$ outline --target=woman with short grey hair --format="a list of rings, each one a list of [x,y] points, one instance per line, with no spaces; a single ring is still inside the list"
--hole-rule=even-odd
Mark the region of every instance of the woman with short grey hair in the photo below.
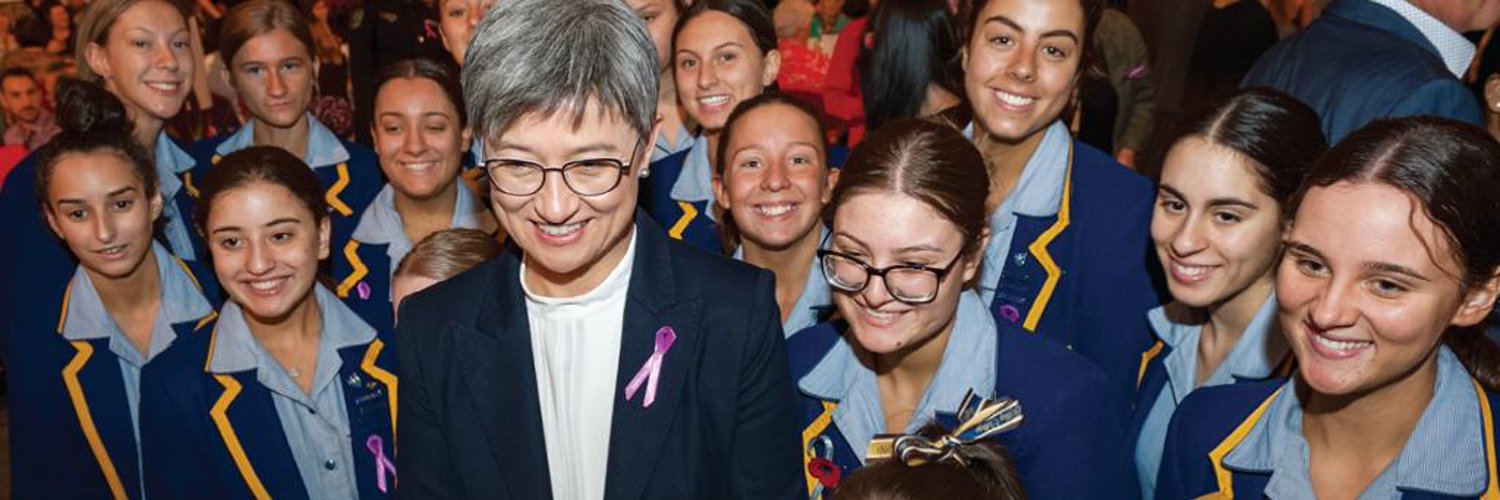
[[[506,0],[496,5],[478,27],[467,55],[462,84],[475,131],[484,140],[484,167],[489,175],[491,205],[517,249],[404,300],[397,337],[403,373],[399,463],[401,496],[415,498],[799,498],[804,495],[797,424],[771,274],[685,247],[636,210],[640,177],[653,143],[659,72],[654,44],[634,12],[616,0]]]

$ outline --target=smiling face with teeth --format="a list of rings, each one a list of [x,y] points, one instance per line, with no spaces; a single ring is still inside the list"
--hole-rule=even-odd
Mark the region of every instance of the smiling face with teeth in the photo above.
[[[1466,292],[1457,277],[1464,272],[1450,244],[1430,218],[1409,194],[1385,184],[1344,182],[1310,189],[1305,195],[1287,237],[1287,250],[1277,274],[1278,319],[1297,357],[1301,377],[1316,393],[1334,396],[1360,395],[1397,384],[1427,384],[1429,391],[1435,372],[1435,349],[1450,326],[1468,326],[1483,321],[1495,299]]]
[[[835,174],[826,165],[819,124],[814,118],[787,104],[770,104],[752,109],[738,117],[733,125],[734,130],[726,135],[724,170],[713,179],[718,203],[733,219],[745,246],[772,251],[784,250],[800,242],[816,247],[820,233],[817,229],[822,208],[829,200]]]
[[[680,29],[675,39],[674,73],[679,99],[691,118],[702,126],[707,134],[717,134],[737,104],[763,92],[764,88],[774,82],[779,70],[779,54],[773,49],[763,53],[756,44],[748,27],[735,17],[720,11],[707,11],[692,18]]]
[[[160,196],[144,185],[144,179],[122,155],[106,151],[93,151],[62,155],[56,162],[48,179],[46,220],[53,231],[61,238],[92,279],[122,279],[141,271],[152,247],[153,220],[160,214],[162,203]]]
[[[991,137],[1003,143],[1020,143],[1041,135],[1037,133],[1056,120],[1069,101],[1080,72],[1085,25],[1085,14],[1079,0],[989,0],[978,15],[978,21],[962,53],[966,93],[975,113],[976,123]]]
[[[307,204],[282,185],[260,180],[255,180],[223,191],[209,200],[208,219],[204,225],[216,275],[229,297],[243,309],[248,322],[254,325],[275,325],[317,309],[312,289],[316,282],[319,262],[329,255],[329,224],[327,217],[317,218]]]
[[[1151,227],[1151,234],[1158,258],[1166,271],[1168,288],[1176,301],[1197,308],[1226,306],[1233,311],[1256,311],[1271,292],[1274,266],[1280,245],[1281,205],[1261,187],[1263,183],[1248,158],[1229,148],[1209,142],[1199,135],[1182,139],[1173,146],[1165,160]]]
[[[854,339],[862,350],[879,355],[933,350],[940,356],[952,326],[963,284],[973,279],[978,270],[980,260],[974,254],[954,259],[966,247],[960,228],[924,202],[908,195],[887,191],[865,191],[849,195],[834,214],[832,232],[832,249],[879,268],[900,264],[916,264],[938,268],[952,261],[951,270],[939,284],[936,296],[931,302],[914,306],[895,300],[879,278],[872,278],[861,292],[855,293],[835,291],[833,300],[843,318],[847,319]]]
[[[485,158],[519,160],[556,168],[575,161],[593,159],[617,159],[629,166],[616,188],[596,196],[581,196],[566,185],[560,172],[549,171],[538,193],[523,196],[507,195],[491,185],[490,198],[495,213],[509,236],[525,253],[527,287],[548,297],[573,297],[595,289],[623,258],[628,248],[638,196],[637,172],[647,159],[647,149],[637,146],[654,138],[654,132],[643,137],[614,110],[601,112],[597,99],[589,99],[581,109],[563,109],[549,115],[537,112],[525,114],[496,136],[485,141]]]
[[[376,96],[372,137],[382,170],[399,195],[417,200],[456,195],[457,178],[461,165],[464,146],[469,143],[469,133],[461,124],[456,106],[437,82],[427,78],[394,78],[381,86]]]
[[[313,94],[313,84],[316,78],[309,49],[287,29],[277,29],[249,38],[237,52],[230,63],[231,81],[258,127],[292,128],[304,122]]]
[[[191,56],[189,34],[185,19],[177,9],[163,1],[141,1],[130,7],[113,23],[103,44],[90,43],[85,49],[86,59],[92,71],[102,77],[106,88],[119,97],[136,125],[137,132],[159,130],[163,122],[175,116],[180,110],[187,96],[188,86],[194,75],[195,64]]]

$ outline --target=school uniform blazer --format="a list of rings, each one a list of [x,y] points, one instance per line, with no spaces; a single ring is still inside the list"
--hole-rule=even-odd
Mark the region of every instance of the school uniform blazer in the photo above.
[[[694,149],[689,148],[652,162],[649,175],[640,180],[639,206],[655,221],[667,229],[667,233],[673,240],[679,240],[714,254],[722,254],[724,250],[720,242],[717,223],[708,215],[713,208],[707,201],[680,201],[672,198],[671,191],[681,174],[687,159]]]
[[[118,358],[111,353],[110,338],[70,341],[61,336],[67,313],[69,280],[64,279],[58,289],[48,286],[33,293],[47,296],[17,310],[19,327],[7,339],[7,353],[16,353],[5,360],[10,416],[11,495],[18,499],[47,498],[140,498],[141,482],[136,432],[131,419],[124,381]],[[194,321],[171,324],[176,337],[173,345],[206,335],[216,315],[211,314]],[[213,305],[217,301],[205,295]]]
[[[394,313],[390,298],[391,290],[391,271],[395,266],[387,252],[390,244],[365,244],[351,238],[342,248],[340,254],[333,259],[332,269],[334,278],[339,281],[334,288],[336,295],[357,315],[378,331],[393,331],[395,322]]]
[[[348,153],[348,160],[328,165],[311,165],[325,191],[324,198],[328,205],[331,225],[330,247],[336,251],[344,248],[359,221],[359,216],[379,192],[385,182],[376,156],[372,150],[358,144],[339,140],[338,142]],[[224,156],[219,152],[221,144],[232,136],[222,136],[198,141],[190,152],[198,162],[189,179],[200,179]],[[196,186],[190,183],[192,193],[197,194]]]
[[[788,375],[772,275],[671,241],[658,226],[638,210],[635,256],[625,306],[609,444],[605,494],[606,499],[781,499],[806,497],[800,481],[794,390]],[[552,497],[519,257],[509,252],[403,301],[397,345],[403,368],[402,424],[397,462],[402,498],[548,499]],[[656,401],[644,408],[640,397],[626,401],[624,388],[652,354],[657,330],[671,325],[678,337],[662,360]]]
[[[1019,428],[999,435],[1031,499],[1128,499],[1140,496],[1129,452],[1117,416],[1123,409],[1112,407],[1113,398],[1106,397],[1106,378],[1086,360],[1047,340],[1013,331],[1000,330],[996,351],[994,396],[1012,398],[1020,402],[1025,419]],[[810,491],[822,482],[837,482],[819,477],[827,474],[812,466],[814,442],[826,438],[833,448],[833,462],[840,470],[838,478],[845,478],[862,464],[832,419],[839,402],[823,400],[803,393],[799,399],[804,451],[803,459],[805,487]],[[806,376],[843,337],[847,323],[823,323],[797,333],[786,341],[794,381]],[[957,424],[955,416],[938,412],[938,420],[952,426]]]
[[[1108,376],[1113,408],[1120,408],[1119,420],[1122,425],[1128,421],[1128,411],[1139,377],[1141,354],[1149,349],[1154,339],[1146,314],[1161,303],[1161,296],[1154,282],[1160,278],[1159,264],[1150,251],[1149,230],[1155,192],[1150,181],[1118,165],[1111,157],[1074,139],[1059,211],[1054,216],[1040,217],[1018,214],[1013,238],[1004,260],[1004,268],[990,306],[1003,337],[1007,334],[1037,335],[1053,340],[1093,362]]]
[[[151,499],[304,499],[308,497],[270,391],[258,381],[256,369],[218,375],[208,371],[215,334],[200,335],[164,351],[143,370],[140,419],[145,490]],[[390,493],[378,490],[376,456],[367,440],[368,435],[395,436],[398,398],[395,354],[379,336],[369,343],[338,349],[341,363],[336,383],[343,385],[360,500],[390,498]],[[392,438],[379,442],[384,457],[394,457],[395,446]]]
[[[25,313],[27,308],[39,306],[54,299],[71,277],[78,263],[70,252],[47,225],[35,194],[36,163],[34,154],[29,156],[11,171],[0,191],[0,234],[5,239],[0,246],[0,336],[8,335],[18,327],[6,319]],[[196,203],[195,190],[190,185],[191,171],[185,171],[176,177],[183,185],[164,203],[175,204],[179,215],[188,228],[188,239],[197,259],[186,259],[196,267],[200,260],[206,264],[208,252],[200,236],[192,227],[191,217]],[[194,273],[203,287],[204,295],[214,301],[219,300],[220,293],[215,276],[210,270],[206,273]],[[155,238],[169,248],[173,248],[159,227]],[[158,141],[172,141],[164,133]]]
[[[1140,372],[1140,384],[1133,407],[1131,424],[1127,438],[1129,443],[1136,443],[1152,408],[1165,389],[1170,377],[1163,361],[1173,352],[1173,348],[1158,340],[1147,352],[1142,354]],[[1234,384],[1255,383],[1270,381],[1285,381],[1292,373],[1295,366],[1295,357],[1288,351],[1270,377],[1257,379],[1234,376]]]
[[[1418,29],[1395,11],[1367,0],[1336,0],[1316,20],[1301,32],[1275,45],[1260,58],[1242,82],[1243,87],[1267,86],[1291,94],[1317,111],[1329,142],[1334,143],[1373,120],[1384,117],[1432,115],[1483,125],[1482,110],[1474,96],[1446,67],[1436,48]]]
[[[1201,498],[1263,498],[1265,488],[1270,478],[1269,474],[1237,471],[1224,467],[1222,461],[1251,431],[1279,390],[1291,384],[1283,380],[1271,380],[1263,382],[1210,387],[1195,391],[1185,399],[1174,416],[1166,444],[1166,452],[1158,478],[1157,498],[1166,500]],[[1496,492],[1500,492],[1495,441],[1495,428],[1500,425],[1494,410],[1500,407],[1500,395],[1487,390],[1480,390],[1479,405],[1482,416],[1488,474],[1486,493],[1478,498],[1496,498]],[[1401,498],[1408,500],[1454,500],[1458,497],[1420,491],[1404,490]]]

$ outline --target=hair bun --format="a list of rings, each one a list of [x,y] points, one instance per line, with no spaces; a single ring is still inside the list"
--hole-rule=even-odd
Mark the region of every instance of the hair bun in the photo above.
[[[59,81],[57,87],[57,121],[60,128],[64,133],[90,134],[95,133],[131,133],[133,126],[126,113],[124,106],[116,96],[96,84],[74,78],[66,78]]]

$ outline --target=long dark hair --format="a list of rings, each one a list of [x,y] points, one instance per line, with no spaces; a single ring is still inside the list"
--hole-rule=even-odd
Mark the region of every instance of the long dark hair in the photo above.
[[[824,221],[831,226],[837,210],[853,195],[866,192],[894,192],[910,196],[925,203],[959,228],[968,252],[979,250],[978,243],[987,223],[985,202],[989,194],[989,178],[984,159],[974,145],[957,130],[949,126],[917,118],[893,120],[872,133],[854,149],[840,175],[829,204],[824,209]]]
[[[37,171],[34,185],[35,193],[43,211],[50,211],[47,190],[58,162],[66,154],[102,152],[116,155],[129,163],[144,186],[144,194],[148,200],[157,194],[159,180],[152,157],[133,135],[133,125],[119,99],[98,85],[82,80],[68,78],[59,82],[56,119],[61,132],[36,152]]]
[[[1198,137],[1210,143],[1228,148],[1249,159],[1261,184],[1261,190],[1285,207],[1314,162],[1327,150],[1328,146],[1316,112],[1295,98],[1271,89],[1262,87],[1242,90],[1219,101],[1186,122],[1174,143],[1189,137]]]
[[[961,45],[955,33],[953,19],[944,0],[884,0],[876,8],[868,29],[874,40],[874,46],[860,52],[858,62],[867,129],[874,130],[890,119],[918,117],[927,88],[933,84],[955,95],[964,96],[958,53]]]
[[[1462,269],[1458,280],[1468,292],[1490,280],[1500,268],[1500,147],[1483,129],[1468,124],[1432,116],[1378,120],[1346,137],[1315,164],[1299,191],[1293,196],[1288,213],[1293,215],[1308,191],[1315,187],[1325,187],[1341,182],[1384,184],[1408,194],[1439,230]],[[1484,335],[1483,325],[1449,329],[1444,338],[1474,378],[1490,390],[1500,390],[1500,349]]]

